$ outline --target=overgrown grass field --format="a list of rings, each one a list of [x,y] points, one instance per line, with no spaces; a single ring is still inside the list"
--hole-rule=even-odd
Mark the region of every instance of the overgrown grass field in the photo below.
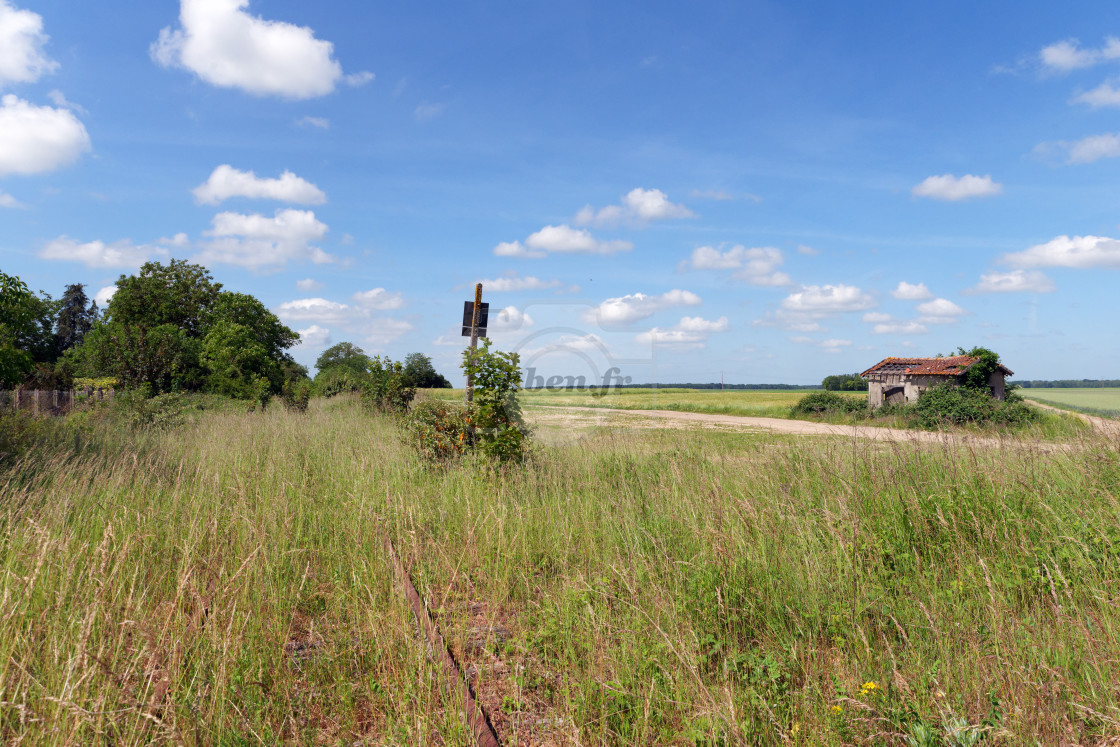
[[[811,439],[706,432],[597,430],[586,438],[537,451],[525,465],[497,469],[467,460],[441,468],[421,462],[391,419],[368,415],[351,399],[314,400],[305,415],[273,407],[262,413],[208,410],[169,430],[129,430],[89,418],[82,431],[46,441],[0,477],[0,742],[7,744],[470,744],[459,711],[441,686],[390,571],[381,538],[391,537],[495,722],[504,744],[718,745],[729,744],[1106,744],[1120,738],[1120,456],[1118,445],[1085,437],[1059,448],[1005,438],[998,447]]]
[[[1116,418],[1120,418],[1120,388],[1033,388],[1019,390],[1024,397],[1055,406]]]

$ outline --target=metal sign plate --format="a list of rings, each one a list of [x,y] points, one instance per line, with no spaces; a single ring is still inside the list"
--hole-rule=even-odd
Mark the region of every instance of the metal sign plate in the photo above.
[[[464,304],[464,311],[462,327],[462,336],[471,337],[471,327],[474,308],[474,301],[466,301]],[[489,302],[484,302],[479,305],[478,328],[478,337],[485,337],[488,317]]]

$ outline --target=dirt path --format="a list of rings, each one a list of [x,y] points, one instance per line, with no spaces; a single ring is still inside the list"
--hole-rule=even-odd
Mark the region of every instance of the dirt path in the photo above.
[[[960,433],[946,433],[888,428],[846,425],[835,425],[815,422],[774,418],[686,412],[667,410],[638,410],[567,406],[535,406],[527,415],[535,411],[566,411],[589,415],[597,414],[623,418],[627,416],[678,422],[683,426],[687,424],[720,424],[748,430],[778,434],[853,437],[871,440],[931,443],[969,443],[977,445],[999,446],[1010,440]]]
[[[1080,418],[1091,426],[1095,430],[1103,434],[1114,437],[1120,438],[1120,421],[1110,419],[1055,407],[1038,401],[1033,399],[1028,399],[1030,404],[1044,410],[1062,414],[1073,415]]]

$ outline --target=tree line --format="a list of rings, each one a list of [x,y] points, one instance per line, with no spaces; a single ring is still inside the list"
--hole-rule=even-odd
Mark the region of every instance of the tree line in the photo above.
[[[83,284],[69,284],[60,299],[31,291],[20,278],[0,272],[0,388],[23,386],[42,389],[69,388],[76,377],[113,378],[120,387],[141,389],[153,395],[170,392],[202,391],[243,399],[265,400],[297,385],[311,385],[307,368],[296,362],[288,352],[300,338],[253,295],[225,290],[203,266],[173,259],[166,263],[148,262],[134,275],[120,275],[115,293],[103,311],[87,297]],[[321,389],[328,389],[327,380],[340,375],[330,370],[342,362],[352,374],[369,373],[375,361],[351,343],[340,343],[320,356],[318,380],[324,376]],[[401,366],[412,386],[451,386],[435,371],[428,357],[415,352]]]

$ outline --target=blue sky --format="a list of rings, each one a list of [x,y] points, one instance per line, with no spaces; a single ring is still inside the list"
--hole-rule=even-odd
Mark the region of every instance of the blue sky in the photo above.
[[[304,337],[293,355],[307,365],[328,345],[345,339],[396,358],[421,350],[457,382],[462,304],[480,279],[492,308],[491,336],[499,348],[518,350],[535,373],[600,379],[612,367],[635,380],[816,383],[827,374],[865,369],[886,355],[933,355],[979,344],[994,348],[1019,378],[1120,377],[1117,286],[1120,273],[1120,8],[1113,3],[936,3],[430,3],[268,0],[163,0],[148,3],[0,0],[0,268],[55,296],[71,281],[106,299],[116,279],[150,259],[185,258],[205,264],[225,287],[255,294]]]

